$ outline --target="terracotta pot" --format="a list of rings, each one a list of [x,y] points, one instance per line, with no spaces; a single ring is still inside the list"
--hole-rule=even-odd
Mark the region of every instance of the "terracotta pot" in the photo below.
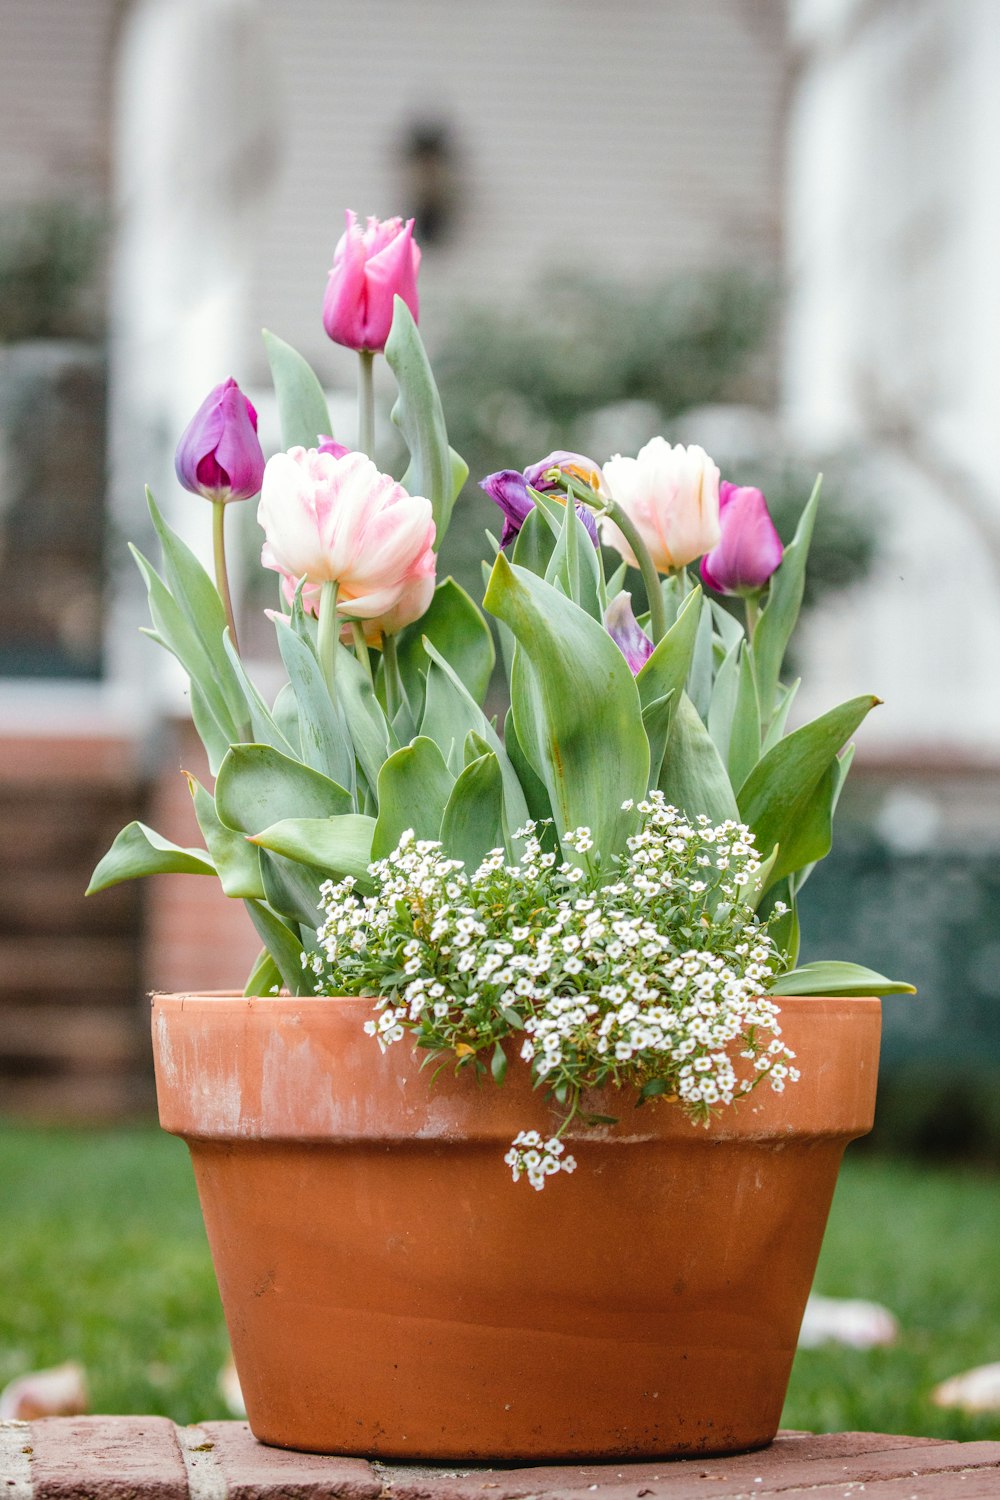
[[[446,1071],[433,1083],[406,1042],[382,1054],[362,1029],[369,1001],[196,995],[154,998],[154,1042],[161,1123],[189,1145],[251,1430],[264,1442],[315,1451],[432,1460],[610,1459],[742,1451],[769,1443],[776,1431],[843,1147],[872,1126],[879,1042],[879,1000],[794,999],[781,1001],[783,1034],[797,1054],[803,1078],[780,1096],[763,1087],[705,1130],[662,1101],[638,1109],[616,1092],[595,1098],[594,1107],[621,1117],[619,1126],[573,1131],[577,1172],[552,1179],[541,1193],[512,1180],[502,1155],[520,1127],[551,1131],[551,1118],[523,1068],[512,1064],[503,1089]]]

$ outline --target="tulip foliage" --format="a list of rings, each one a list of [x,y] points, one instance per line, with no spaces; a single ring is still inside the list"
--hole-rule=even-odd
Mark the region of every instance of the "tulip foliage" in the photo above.
[[[439,551],[467,469],[449,446],[441,403],[413,315],[399,295],[384,353],[399,390],[392,416],[409,449],[410,465],[397,483],[359,454],[319,450],[332,429],[321,385],[304,360],[282,340],[266,335],[285,447],[273,485],[265,473],[261,516],[273,554],[302,559],[318,548],[350,560],[295,579],[304,562],[288,562],[276,631],[287,680],[271,703],[259,692],[237,652],[217,585],[149,499],[163,557],[160,570],[135,553],[148,588],[152,638],[175,656],[190,678],[192,714],[206,750],[214,786],[188,778],[204,847],[178,848],[139,822],[123,830],[94,873],[92,892],[134,876],[172,871],[217,876],[227,895],[244,901],[264,946],[246,991],[311,993],[321,883],[350,876],[365,890],[371,862],[392,852],[407,828],[472,868],[496,847],[515,865],[529,819],[543,826],[550,851],[609,882],[637,824],[636,804],[653,788],[689,817],[748,824],[765,863],[746,900],[764,914],[781,902],[788,910],[774,922],[787,966],[774,988],[783,993],[875,993],[902,987],[847,964],[798,968],[797,894],[831,844],[831,822],[852,755],[851,738],[878,699],[860,696],[789,732],[787,723],[797,684],[782,678],[784,657],[798,615],[819,486],[803,512],[798,531],[743,626],[679,566],[656,580],[650,616],[635,622],[623,588],[625,567],[609,579],[593,518],[609,537],[608,494],[579,481],[578,455],[558,455],[567,472],[514,477],[518,510],[504,549],[493,539],[482,608],[448,576],[427,589],[419,617],[404,622],[371,583],[369,616],[359,618],[339,580],[369,574],[364,548],[397,543],[379,531],[389,495],[402,518],[421,496],[414,556]],[[510,704],[501,721],[486,708],[497,638]],[[281,473],[293,471],[297,520],[282,517]],[[368,513],[358,474],[373,473],[384,509]],[[633,648],[627,652],[614,627],[625,614]],[[589,828],[591,845],[581,852],[566,835]],[[391,578],[391,593],[406,570],[395,553]]]

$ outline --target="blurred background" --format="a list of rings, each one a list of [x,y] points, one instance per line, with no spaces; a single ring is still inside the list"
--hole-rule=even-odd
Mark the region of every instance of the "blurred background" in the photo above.
[[[0,0],[0,841],[0,1163],[11,1185],[6,1251],[32,1289],[0,1340],[0,1376],[99,1347],[98,1407],[208,1416],[224,1342],[189,1182],[167,1142],[141,1132],[39,1135],[27,1122],[135,1122],[153,1113],[144,998],[148,991],[241,985],[258,944],[242,911],[205,880],[165,876],[82,900],[91,869],[123,824],[137,815],[180,844],[200,843],[180,769],[202,769],[171,660],[138,634],[147,606],[125,539],[153,552],[142,485],[203,556],[209,547],[209,510],[177,487],[171,463],[177,437],[210,387],[233,374],[259,407],[265,450],[279,446],[259,328],[267,326],[306,354],[329,389],[338,438],[353,441],[353,357],[325,340],[319,307],[344,213],[415,216],[422,249],[421,327],[439,375],[451,439],[473,470],[446,544],[445,564],[476,591],[483,529],[497,520],[474,481],[496,467],[520,468],[555,448],[634,453],[654,433],[706,446],[729,480],[762,486],[787,540],[819,468],[826,478],[805,623],[797,645],[802,719],[863,691],[886,700],[862,730],[833,852],[804,894],[805,957],[847,957],[917,983],[920,997],[888,999],[876,1150],[994,1166],[1000,1159],[1000,214],[1000,6],[985,0],[363,0]],[[897,1291],[896,1310],[927,1332],[905,1346],[910,1392],[986,1356],[1000,1310],[969,1300],[996,1245],[996,1192],[875,1162],[849,1181],[825,1266],[827,1291]],[[892,1394],[876,1418],[863,1398],[901,1385],[889,1366],[849,1364],[797,1371],[795,1424],[958,1432]],[[271,672],[255,564],[260,542],[251,504],[241,512],[240,634]],[[95,1317],[66,1301],[58,1256],[74,1236],[87,1260]],[[153,1205],[149,1163],[165,1195],[175,1174],[181,1209]],[[57,1196],[71,1177],[87,1185],[87,1203]],[[391,461],[392,432],[383,409],[379,456]],[[200,1308],[208,1344],[185,1332]],[[127,1302],[132,1353],[117,1343]]]

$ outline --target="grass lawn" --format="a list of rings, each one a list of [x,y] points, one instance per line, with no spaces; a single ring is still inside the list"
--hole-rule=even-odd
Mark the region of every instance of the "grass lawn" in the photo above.
[[[154,1129],[77,1133],[0,1126],[0,1385],[26,1370],[78,1358],[88,1371],[94,1411],[160,1413],[182,1422],[226,1416],[215,1384],[226,1353],[225,1333],[185,1147]],[[1000,1359],[1000,1280],[996,1266],[1000,1237],[1000,1179],[861,1157],[847,1161],[838,1190],[816,1283],[822,1293],[879,1300],[895,1311],[904,1331],[896,1347],[870,1351],[823,1348],[798,1354],[784,1416],[784,1425],[815,1430],[863,1429],[958,1438],[1000,1438],[1000,1414],[976,1418],[936,1410],[927,1399],[932,1385],[953,1373]]]

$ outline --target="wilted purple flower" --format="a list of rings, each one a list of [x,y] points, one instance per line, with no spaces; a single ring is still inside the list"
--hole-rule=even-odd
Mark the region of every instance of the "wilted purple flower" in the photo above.
[[[261,490],[265,461],[257,435],[257,412],[231,378],[213,389],[203,402],[182,435],[175,454],[175,469],[179,482],[191,492],[216,502],[250,499]]]
[[[546,480],[546,474],[557,468],[595,491],[595,496],[607,494],[600,469],[584,456],[559,450],[521,472],[511,470],[499,471],[480,481],[480,486],[500,507],[504,514],[504,527],[500,547],[506,547],[516,536],[534,505],[531,489],[550,494],[565,504],[565,491],[553,480]],[[577,503],[576,512],[591,537],[595,548],[599,545],[596,519],[587,506]]]
[[[630,592],[620,592],[605,611],[604,621],[606,629],[622,652],[633,674],[637,675],[654,650],[653,643],[640,626],[633,613]]]
[[[746,595],[756,593],[763,589],[783,559],[783,547],[769,514],[764,495],[759,489],[721,482],[719,492],[721,537],[719,543],[701,560],[701,576],[705,584],[717,592],[728,595]]]

